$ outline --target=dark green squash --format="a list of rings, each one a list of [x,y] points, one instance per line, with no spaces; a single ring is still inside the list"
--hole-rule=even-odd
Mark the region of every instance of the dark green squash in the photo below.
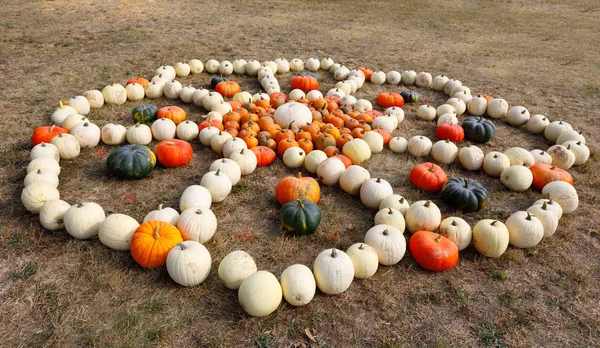
[[[147,146],[135,144],[131,144],[120,147],[110,153],[106,160],[106,163],[109,173],[114,176],[126,179],[141,179],[149,175],[153,169],[156,163],[156,156]]]
[[[488,120],[481,117],[467,116],[461,125],[464,129],[465,139],[481,143],[485,143],[491,140],[495,134],[496,129],[494,123]]]
[[[132,116],[135,121],[142,123],[149,122],[153,122],[156,118],[156,114],[158,110],[158,107],[152,104],[143,104],[135,107],[132,111]]]
[[[461,178],[451,178],[446,182],[442,188],[442,198],[447,204],[459,210],[466,212],[473,212],[481,210],[487,205],[488,199],[488,195],[487,191],[483,186],[473,179]]]
[[[420,99],[420,95],[416,92],[412,91],[407,91],[406,89],[405,91],[401,91],[400,95],[401,95],[406,103],[418,103]]]
[[[211,86],[213,89],[216,88],[217,84],[221,82],[225,82],[230,80],[229,79],[225,77],[221,76],[215,76],[217,77],[213,77],[210,82]]]
[[[280,219],[282,226],[295,235],[304,235],[311,234],[315,232],[321,220],[321,211],[318,205],[308,200],[294,200],[283,205],[280,211]]]
[[[319,78],[317,74],[313,72],[309,72],[303,71],[304,72],[300,72],[295,76],[310,76],[314,78],[318,81],[319,81]]]

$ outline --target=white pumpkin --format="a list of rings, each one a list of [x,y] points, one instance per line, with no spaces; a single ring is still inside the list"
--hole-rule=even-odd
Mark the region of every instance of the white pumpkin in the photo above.
[[[181,233],[183,239],[195,241],[201,243],[205,243],[211,240],[217,229],[217,218],[211,210],[207,208],[193,208],[195,207],[184,210],[179,217],[176,226]]]
[[[95,124],[90,122],[84,122],[76,125],[71,129],[70,133],[76,138],[80,145],[80,148],[89,148],[97,146],[100,141],[101,136],[101,132],[99,127]]]
[[[438,228],[441,222],[441,213],[438,207],[431,201],[420,200],[413,203],[406,212],[405,215],[406,226],[411,233],[414,233],[421,230],[435,232]]]
[[[563,211],[561,206],[556,202],[551,199],[539,199],[532,204],[531,208],[535,208],[544,206],[545,204],[546,208],[545,209],[557,216],[558,220],[562,217]]]
[[[84,91],[83,95],[88,101],[90,105],[91,108],[99,108],[103,106],[104,104],[104,98],[102,94],[103,93],[98,90],[89,90],[85,92]]]
[[[306,157],[306,153],[303,149],[296,147],[292,147],[287,149],[284,153],[283,157],[283,161],[286,166],[290,168],[297,168],[301,167],[304,163]]]
[[[575,156],[575,160],[573,165],[581,165],[588,160],[590,156],[590,152],[589,148],[585,145],[578,141],[568,141],[563,144],[568,150],[573,152]]]
[[[219,128],[211,126],[209,126],[202,129],[203,130],[199,132],[199,139],[202,144],[206,146],[211,146],[211,141],[212,137],[219,134],[220,132]]]
[[[65,228],[71,236],[77,239],[88,239],[97,235],[99,230],[100,224],[105,220],[105,213],[102,207],[96,203],[90,202],[79,202],[70,207],[65,214],[64,219]]]
[[[170,277],[178,284],[184,286],[195,286],[203,283],[210,273],[212,260],[209,251],[200,243],[193,241],[185,241],[179,243],[168,252],[166,263],[166,267]]]
[[[330,157],[320,163],[317,168],[317,175],[323,184],[330,186],[337,184],[342,174],[346,168],[343,162],[339,159],[334,157]]]
[[[180,91],[179,96],[181,100],[185,103],[192,103],[194,99],[194,93],[196,92],[196,88],[191,86],[184,86]]]
[[[50,169],[46,168],[40,168],[30,172],[25,176],[24,183],[25,187],[34,182],[44,182],[51,183],[54,187],[58,187],[59,181],[58,175]]]
[[[402,214],[405,215],[411,204],[402,196],[397,194],[392,195],[387,197],[381,202],[379,206],[379,210],[390,208],[394,209],[398,211]]]
[[[536,217],[525,211],[518,211],[514,213],[506,220],[505,225],[509,233],[509,244],[518,248],[530,248],[536,246],[542,239],[544,235],[544,228],[540,220]]]
[[[249,94],[251,93],[244,91],[243,91],[236,93],[231,100],[238,101],[243,104],[246,103],[248,103],[252,101],[252,94]]]
[[[506,113],[503,118],[506,122],[513,126],[518,127],[525,125],[529,121],[530,117],[530,113],[525,107],[521,106],[512,106]]]
[[[266,271],[258,271],[248,276],[241,284],[238,291],[238,300],[242,308],[250,315],[256,317],[263,317],[268,315],[275,311],[279,306],[282,300],[282,289],[280,284],[276,277],[271,273]]]
[[[176,135],[176,131],[177,127],[175,123],[171,120],[167,118],[161,118],[154,121],[151,126],[151,131],[154,138],[159,141],[170,139],[174,139]]]
[[[367,231],[365,235],[365,243],[371,246],[376,251],[380,265],[390,266],[399,262],[403,257],[406,251],[406,241],[402,232],[392,226],[384,224],[378,224]]]
[[[101,139],[104,144],[111,145],[119,145],[125,142],[127,135],[127,129],[123,125],[111,123],[108,123],[102,127],[101,132]]]
[[[344,92],[344,96],[348,95],[352,93],[352,86],[348,83],[345,81],[340,81],[336,83],[334,87],[335,89],[339,89],[343,91]]]
[[[101,243],[114,250],[124,251],[129,250],[132,237],[134,233],[140,224],[133,218],[127,215],[121,214],[111,214],[102,221],[98,230],[98,236]]]
[[[190,71],[195,74],[202,73],[204,69],[204,65],[202,61],[198,59],[193,59],[189,61],[188,64],[190,67]]]
[[[364,182],[360,189],[360,194],[361,202],[367,207],[373,209],[378,209],[380,204],[383,200],[389,196],[393,195],[393,190],[390,184],[386,180],[379,178],[371,178]]]
[[[374,224],[377,225],[383,224],[385,225],[389,225],[396,228],[403,234],[405,230],[405,220],[403,214],[399,211],[393,208],[389,207],[384,209],[379,210],[374,219]]]
[[[407,148],[409,153],[415,157],[427,157],[431,151],[433,145],[431,140],[425,136],[417,135],[410,138],[408,142],[408,146]]]
[[[178,139],[184,140],[189,142],[193,140],[198,136],[199,132],[198,125],[194,122],[189,120],[185,120],[184,122],[179,123],[176,127],[176,135]]]
[[[210,91],[206,89],[202,88],[197,88],[193,93],[192,97],[192,101],[195,105],[204,107],[203,106],[203,98],[209,95]]]
[[[162,75],[169,79],[174,79],[176,76],[176,71],[174,67],[173,66],[166,65],[158,67],[155,72],[158,75]]]
[[[162,83],[158,83],[153,81],[151,82],[145,86],[145,89],[146,97],[150,99],[157,99],[162,97],[164,92],[163,87],[164,89],[164,84]]]
[[[354,278],[367,279],[373,276],[377,271],[379,264],[379,257],[375,249],[369,245],[364,243],[356,243],[349,247],[346,253],[352,261],[354,268]]]
[[[43,181],[39,181],[31,183],[22,190],[21,197],[21,201],[26,209],[30,212],[35,214],[39,214],[41,209],[45,202],[56,199],[60,199],[60,195],[56,187],[51,183]]]
[[[236,185],[240,181],[241,175],[241,170],[238,164],[234,161],[230,159],[226,158],[221,158],[223,159],[218,159],[213,162],[207,171],[215,171],[220,170],[222,174],[227,175],[231,181],[232,185]]]
[[[456,115],[459,116],[463,114],[467,109],[467,105],[462,99],[455,97],[448,99],[445,103],[451,105],[455,108],[456,112]]]
[[[437,121],[437,126],[439,126],[443,124],[459,124],[459,122],[456,113],[445,113],[445,114],[440,115]]]
[[[400,123],[402,123],[405,117],[405,114],[402,108],[394,106],[393,106],[384,110],[384,115],[391,115],[396,117],[396,127],[393,129],[397,128]]]
[[[511,166],[520,165],[524,165],[528,167],[534,164],[535,161],[532,154],[524,148],[518,147],[513,147],[504,151],[504,154],[509,158]]]
[[[254,152],[246,149],[243,149],[238,152],[234,152],[229,158],[234,161],[240,166],[241,172],[243,176],[253,173],[257,166],[257,158]]]
[[[350,194],[355,196],[360,194],[361,187],[365,181],[370,180],[370,174],[368,170],[360,166],[356,165],[351,165],[343,171],[339,179],[339,184],[343,191]]]
[[[342,149],[342,153],[351,160],[352,164],[359,164],[369,159],[370,159],[372,151],[370,145],[366,141],[362,139],[357,138],[351,140],[344,145]]]
[[[258,70],[261,66],[260,62],[256,60],[251,60],[247,62],[246,67],[246,73],[250,76],[256,76],[258,71]]]
[[[175,69],[176,76],[183,77],[187,76],[190,74],[191,70],[190,64],[182,62],[177,62],[174,66],[174,71]]]
[[[163,204],[159,204],[156,209],[151,211],[144,217],[143,222],[154,221],[154,220],[163,221],[168,223],[174,226],[177,225],[178,220],[180,215],[175,209],[168,207],[163,207]]]
[[[209,93],[203,96],[201,101],[202,103],[203,108],[209,111],[211,111],[213,107],[213,105],[218,104],[224,102],[222,95],[217,92],[209,92]]]
[[[345,106],[347,105],[350,106],[354,105],[357,101],[357,97],[356,99],[354,96],[346,94],[343,98],[340,99],[340,105]]]
[[[323,70],[328,71],[334,63],[334,62],[328,55],[320,61],[320,68]]]
[[[407,70],[402,72],[402,81],[404,85],[413,85],[416,83],[417,77],[418,76],[416,72],[412,70]]]
[[[556,141],[556,144],[563,144],[568,141],[575,141],[585,145],[585,138],[582,133],[582,131],[568,130],[566,130],[560,134]]]
[[[500,119],[504,117],[508,111],[509,106],[505,99],[499,98],[494,98],[488,102],[486,111],[488,116],[495,119]]]
[[[290,102],[284,104],[277,108],[275,112],[273,117],[275,122],[283,128],[287,128],[293,123],[297,126],[305,125],[307,123],[312,123],[312,114],[309,108],[305,105],[300,103],[294,102]]]
[[[236,137],[231,137],[226,139],[221,150],[221,152],[223,156],[228,158],[232,153],[241,151],[242,149],[246,149],[248,148],[246,142],[240,138]]]
[[[448,140],[441,140],[437,142],[432,146],[431,154],[434,160],[440,163],[447,164],[453,163],[458,154],[458,147],[452,142]]]
[[[439,117],[445,114],[456,114],[456,109],[450,104],[442,104],[436,108],[436,117]]]
[[[162,88],[164,88],[165,83],[172,80],[174,78],[164,74],[159,74],[151,78],[151,83],[154,83],[158,85]]]
[[[139,124],[131,126],[127,129],[126,137],[129,144],[133,144],[146,145],[152,142],[152,131],[150,127],[144,124]]]
[[[220,279],[226,287],[233,290],[237,290],[245,279],[252,274],[257,272],[257,267],[252,257],[247,253],[241,250],[236,250],[225,256],[219,264],[218,273]]]
[[[454,86],[451,90],[449,96],[453,96],[452,97],[460,95],[466,95],[464,94],[470,95],[471,93],[471,91],[469,87],[464,86],[460,85],[462,86]]]
[[[218,61],[214,59],[210,59],[206,61],[205,66],[206,71],[211,74],[214,74],[218,72],[220,64],[219,61]]]
[[[127,93],[124,87],[119,84],[113,83],[113,84],[106,86],[102,89],[102,93],[104,98],[105,103],[109,104],[120,105],[127,101]]]
[[[328,158],[324,151],[318,150],[313,150],[307,154],[304,163],[306,169],[309,173],[316,174],[317,172],[318,165],[322,162]]]
[[[60,153],[57,147],[50,143],[45,143],[43,142],[38,144],[33,147],[30,153],[30,160],[33,160],[37,158],[48,158],[56,160],[57,162],[60,161]]]
[[[335,80],[340,81],[347,79],[349,76],[350,71],[347,67],[343,66],[340,67],[340,68],[334,71],[333,76]]]
[[[402,78],[400,73],[398,71],[392,70],[393,71],[389,71],[386,75],[386,80],[388,84],[396,85],[400,83]]]
[[[344,91],[340,89],[337,88],[333,88],[327,91],[326,96],[331,97],[336,97],[341,99],[342,98],[346,95]]]
[[[407,151],[408,147],[408,142],[405,138],[400,136],[397,136],[392,138],[388,144],[389,147],[392,152],[397,153],[403,153]]]
[[[180,211],[184,211],[189,208],[210,208],[212,204],[212,197],[209,191],[205,187],[198,185],[191,185],[185,189],[180,198],[179,205]]]
[[[465,103],[465,107],[470,102],[473,97],[470,93],[470,90],[468,93],[466,90],[462,90],[452,95],[453,98],[456,98],[461,100]]]
[[[417,74],[417,78],[415,84],[420,87],[427,87],[431,86],[433,79],[431,74],[427,72],[420,72]]]
[[[289,94],[288,96],[289,100],[294,101],[298,100],[303,99],[306,97],[305,92],[299,89],[293,89]]]
[[[37,172],[39,169],[43,169],[49,171],[53,173],[57,176],[60,175],[61,170],[59,162],[52,158],[42,157],[31,160],[29,163],[26,170],[27,174],[29,174],[33,172]]]
[[[487,100],[484,96],[478,95],[471,99],[467,105],[467,110],[471,115],[476,116],[481,116],[485,114],[487,109],[487,104],[488,104]]]
[[[78,114],[83,115],[85,116],[89,114],[90,110],[90,104],[88,100],[85,96],[76,96],[72,97],[67,101],[68,105],[72,107],[76,110]]]
[[[144,87],[138,83],[129,83],[125,88],[127,99],[131,101],[138,101],[142,100],[145,96],[146,93]]]
[[[280,280],[283,296],[287,302],[294,306],[303,306],[308,304],[313,298],[316,292],[316,282],[313,273],[307,266],[300,264],[295,264],[288,267],[281,274]]]
[[[40,222],[43,227],[49,230],[58,230],[64,228],[64,223],[63,219],[66,212],[71,206],[70,204],[65,201],[58,199],[53,199],[45,202],[40,210],[39,217]]]
[[[554,234],[558,226],[559,218],[555,211],[548,208],[548,203],[545,202],[540,205],[533,205],[527,209],[527,213],[534,215],[542,223],[543,229],[543,238],[546,238]]]
[[[578,195],[576,189],[570,184],[566,182],[562,181],[553,181],[544,186],[542,190],[542,196],[558,203],[562,209],[564,214],[568,214],[573,213],[577,209],[579,200],[578,199]]]
[[[276,72],[281,73],[285,73],[289,72],[290,68],[290,64],[289,61],[283,58],[277,58],[273,61],[276,65]]]
[[[449,79],[444,85],[443,90],[446,95],[451,96],[453,95],[451,93],[454,88],[462,86],[462,82],[459,80],[453,79]]]
[[[210,171],[203,175],[200,185],[208,189],[211,194],[212,201],[217,203],[221,202],[228,196],[231,191],[232,187],[232,183],[228,176],[220,172],[220,170],[215,171]]]
[[[78,114],[76,109],[66,104],[63,104],[62,101],[59,101],[59,105],[57,109],[55,110],[51,116],[51,120],[54,125],[61,127],[64,121],[69,115],[74,114]]]
[[[562,169],[566,170],[570,169],[575,162],[575,154],[564,146],[562,145],[552,145],[546,152],[552,157],[552,165]]]
[[[384,140],[382,135],[380,133],[373,131],[368,131],[364,133],[362,140],[367,143],[370,149],[371,153],[379,153],[383,151],[384,144]]]
[[[519,192],[527,190],[531,185],[533,181],[533,177],[532,173],[526,166],[522,165],[513,165],[503,170],[500,176],[500,180],[502,184],[511,190]]]
[[[182,86],[180,82],[176,80],[173,80],[166,82],[163,87],[163,92],[166,98],[174,100],[175,99],[179,99],[180,97],[180,93],[183,87]]]
[[[537,149],[535,149],[530,151],[534,159],[534,164],[539,163],[552,164],[552,156],[545,151]]]
[[[528,131],[533,134],[539,134],[544,133],[545,129],[549,124],[550,122],[546,116],[539,114],[534,114],[527,122],[525,128],[526,126],[527,132]]]
[[[381,71],[376,71],[374,72],[373,72],[370,78],[370,82],[373,84],[377,85],[381,85],[386,82],[386,80],[387,76],[386,76],[385,72]]]
[[[398,120],[396,116],[390,115],[382,115],[384,116],[379,116],[374,119],[372,123],[372,128],[375,129],[379,128],[387,131],[391,133],[397,128],[398,124]]]
[[[552,143],[555,143],[558,138],[564,131],[573,130],[572,126],[568,123],[563,121],[554,121],[547,125],[544,131],[544,137]]]
[[[76,125],[80,123],[89,122],[91,121],[86,117],[78,114],[71,114],[63,121],[62,128],[63,128],[69,131]]]
[[[481,254],[487,257],[495,258],[501,256],[507,249],[509,242],[509,232],[505,225],[500,221],[488,219],[484,219],[479,221],[473,228],[472,237],[473,244],[476,250]]]
[[[319,70],[320,66],[320,61],[316,58],[309,58],[306,62],[306,69],[312,72],[315,72]]]
[[[233,65],[230,61],[224,60],[225,61],[221,61],[219,65],[219,73],[222,75],[227,76],[233,74],[234,68],[233,70]]]
[[[246,69],[247,61],[244,59],[237,59],[232,62],[233,70],[236,74],[241,75],[245,74],[246,73]]]
[[[432,88],[437,91],[443,91],[444,89],[445,84],[447,83],[449,79],[447,76],[442,75],[438,75],[434,77],[432,83]]]
[[[313,270],[317,286],[324,294],[333,295],[339,294],[348,289],[352,282],[354,277],[354,268],[353,263],[349,256],[344,251],[333,248],[321,252],[314,261]]]
[[[224,115],[228,113],[233,111],[232,108],[231,104],[223,101],[221,102],[212,104],[211,107],[210,111],[220,113],[218,114]]]
[[[368,111],[373,110],[372,103],[369,101],[365,99],[358,99],[356,103],[355,102],[354,107],[357,111],[364,112]]]
[[[54,146],[58,148],[60,155],[61,159],[65,159],[67,160],[72,159],[78,156],[80,152],[80,146],[79,142],[73,135],[69,134],[59,134],[52,138],[51,142]]]
[[[486,174],[493,177],[499,177],[504,170],[510,166],[510,161],[508,157],[504,153],[493,151],[486,154],[483,161],[483,169]]]
[[[478,170],[482,166],[484,159],[484,154],[482,150],[478,147],[474,145],[468,145],[465,147],[461,148],[458,153],[458,157],[459,161],[463,167],[467,170],[473,171]]]
[[[472,231],[470,225],[466,221],[461,218],[457,217],[448,217],[448,218],[443,219],[439,227],[439,233],[453,242],[457,247],[459,251],[464,249],[470,245],[472,238]]]
[[[301,59],[295,58],[289,62],[290,66],[290,69],[295,72],[301,71],[304,70],[304,63]]]
[[[307,100],[311,101],[318,100],[323,98],[323,94],[320,91],[316,90],[310,90],[306,95]]]

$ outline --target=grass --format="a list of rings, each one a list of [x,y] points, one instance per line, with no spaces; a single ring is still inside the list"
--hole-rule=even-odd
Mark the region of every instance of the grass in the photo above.
[[[600,20],[593,0],[577,0],[570,3],[517,1],[454,5],[436,0],[425,6],[414,0],[399,3],[347,1],[343,6],[333,2],[234,2],[230,7],[202,6],[202,13],[189,10],[198,4],[190,0],[153,2],[150,8],[138,2],[110,0],[100,2],[55,0],[44,2],[4,1],[0,29],[0,106],[5,111],[0,130],[0,215],[4,217],[0,229],[0,318],[0,344],[38,346],[289,346],[299,343],[315,346],[539,346],[596,346],[600,344],[599,313],[595,310],[600,293],[600,246],[595,222],[600,216],[597,207],[600,102],[598,89],[600,58],[595,51]],[[411,69],[456,77],[475,92],[503,97],[512,105],[522,105],[553,120],[563,119],[585,132],[592,154],[589,163],[572,169],[581,204],[574,214],[562,216],[557,233],[530,250],[511,248],[496,260],[482,257],[471,247],[461,251],[459,265],[449,272],[434,273],[421,270],[408,253],[398,265],[381,268],[371,280],[357,280],[341,296],[326,296],[319,291],[310,305],[298,308],[285,304],[267,318],[249,318],[239,306],[236,292],[225,289],[216,275],[220,260],[232,250],[244,249],[254,257],[259,268],[277,275],[296,262],[310,266],[319,251],[335,246],[344,249],[363,239],[376,212],[365,210],[358,197],[349,197],[337,187],[322,187],[323,222],[314,236],[299,238],[281,235],[274,187],[281,178],[295,173],[278,161],[243,178],[225,201],[212,207],[220,223],[216,236],[206,244],[213,261],[210,275],[202,285],[185,289],[171,281],[165,269],[146,270],[136,265],[128,253],[109,250],[97,240],[75,241],[64,231],[44,231],[37,217],[25,211],[19,201],[30,149],[29,138],[34,127],[47,124],[57,101],[137,75],[151,77],[158,66],[193,59],[258,59],[323,57],[328,54],[351,67],[365,65],[380,71]],[[176,208],[183,188],[198,182],[217,155],[194,141],[194,159],[183,168],[154,170],[148,180],[129,182],[105,178],[103,167],[111,146],[84,149],[76,161],[61,161],[60,199],[96,201],[108,212],[125,213],[140,221],[159,203]],[[467,176],[481,182],[490,192],[489,205],[480,212],[461,215],[472,225],[483,217],[504,221],[513,211],[525,209],[542,194],[533,190],[514,194],[480,171],[466,172],[456,163],[445,167],[448,176]],[[433,199],[446,217],[456,214],[434,194],[418,191],[407,179],[411,167],[422,161],[386,150],[363,164],[375,176],[383,177],[408,200]],[[485,152],[516,146],[545,149],[552,145],[543,139],[497,121],[497,137],[480,147]],[[416,105],[404,105],[406,117],[394,136],[434,135],[435,125],[415,119]],[[429,104],[444,104],[446,95],[409,86],[366,85],[356,96],[373,100],[377,92],[416,89]],[[114,121],[129,126],[133,120],[119,118],[140,102],[93,110],[88,118],[100,125]],[[176,101],[159,100],[155,104],[183,106],[192,121],[198,121],[205,110]],[[201,74],[181,79],[184,84],[207,87],[211,75]],[[254,79],[235,76],[243,88],[257,93],[260,84]],[[336,85],[332,78],[322,72],[322,92]],[[280,76],[280,85],[287,92],[292,73]],[[310,13],[311,20],[292,20],[300,13]],[[402,26],[392,25],[388,18],[401,18]],[[257,16],[250,15],[255,8],[265,9]],[[226,15],[227,21],[205,21]]]

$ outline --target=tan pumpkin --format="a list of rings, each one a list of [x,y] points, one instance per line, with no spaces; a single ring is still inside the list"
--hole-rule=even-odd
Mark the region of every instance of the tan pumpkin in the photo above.
[[[466,147],[462,147],[458,153],[458,157],[459,161],[463,167],[467,170],[474,171],[480,169],[483,163],[484,159],[484,154],[482,150],[478,147],[474,145],[468,145]]]
[[[393,190],[390,184],[386,180],[379,178],[372,178],[365,181],[362,185],[360,189],[360,194],[361,202],[367,207],[373,209],[377,209],[383,200],[387,197],[393,195]]]
[[[509,242],[509,232],[505,225],[500,221],[488,219],[484,219],[479,221],[473,228],[472,237],[473,244],[476,250],[481,254],[487,257],[491,257],[493,258],[501,256],[507,249]]]
[[[438,207],[431,201],[420,200],[413,203],[406,212],[405,216],[406,226],[408,230],[412,233],[423,230],[435,232],[438,228],[441,222],[441,213]]]
[[[570,184],[566,182],[562,181],[553,181],[544,186],[542,190],[542,195],[544,198],[548,198],[554,201],[559,204],[562,209],[564,214],[571,214],[577,209],[579,200],[577,192],[575,188]]]
[[[379,210],[388,208],[392,208],[399,211],[401,214],[405,215],[407,210],[409,209],[410,205],[409,201],[405,199],[405,198],[398,194],[394,194],[387,197],[381,202],[379,206]]]
[[[370,174],[368,170],[360,166],[356,165],[352,165],[344,170],[340,177],[339,182],[340,186],[345,192],[355,196],[360,194],[361,187],[363,183],[370,179]]]
[[[513,165],[503,170],[500,176],[500,180],[503,185],[513,191],[519,192],[527,190],[531,186],[533,182],[533,175],[531,171],[524,165]]]
[[[486,174],[493,177],[499,177],[504,170],[510,166],[510,161],[508,157],[504,154],[500,152],[493,151],[486,154],[484,158],[483,165],[483,169]]]
[[[472,231],[470,225],[466,221],[461,218],[457,217],[450,217],[443,219],[439,227],[439,233],[443,236],[451,240],[457,246],[459,251],[464,249],[470,245],[472,238]]]
[[[403,214],[399,211],[393,208],[389,207],[384,209],[379,210],[374,219],[374,224],[377,225],[383,224],[392,226],[399,230],[402,233],[404,233],[405,227],[405,220]]]

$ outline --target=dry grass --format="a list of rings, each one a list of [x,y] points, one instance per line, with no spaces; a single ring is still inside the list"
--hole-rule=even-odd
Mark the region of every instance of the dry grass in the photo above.
[[[0,209],[0,254],[0,345],[15,346],[73,345],[118,346],[289,346],[295,343],[336,346],[579,346],[600,344],[600,243],[597,226],[598,146],[600,95],[600,59],[598,55],[599,10],[597,1],[491,2],[404,1],[401,5],[383,1],[358,2],[236,1],[218,6],[211,2],[151,0],[90,2],[57,0],[32,2],[0,1],[4,12],[0,20],[0,107],[5,110],[2,127]],[[500,259],[485,259],[469,248],[463,252],[457,268],[439,275],[421,270],[408,254],[397,266],[382,268],[372,280],[355,282],[344,295],[332,297],[319,293],[307,308],[293,308],[285,303],[267,319],[248,318],[237,303],[236,293],[222,287],[215,272],[220,261],[230,250],[243,249],[254,255],[259,268],[278,274],[293,262],[309,265],[321,249],[334,246],[344,248],[361,239],[375,215],[336,187],[323,187],[321,207],[324,213],[322,227],[314,236],[301,238],[281,236],[277,219],[278,206],[273,198],[275,182],[293,172],[279,163],[243,179],[231,197],[215,207],[220,229],[208,246],[213,258],[213,272],[203,285],[188,289],[174,285],[165,270],[142,270],[128,254],[105,249],[98,240],[75,241],[63,231],[48,232],[19,203],[32,129],[48,122],[56,101],[139,74],[151,76],[157,66],[194,58],[219,60],[240,57],[261,59],[322,57],[328,54],[350,66],[368,65],[375,69],[428,71],[457,77],[473,90],[505,98],[513,105],[523,105],[554,120],[564,119],[585,132],[594,155],[586,165],[572,169],[582,204],[575,214],[563,217],[556,235],[530,250],[511,249]],[[124,182],[106,177],[103,160],[110,147],[84,150],[78,160],[63,164],[60,189],[64,199],[73,203],[77,199],[97,201],[109,212],[125,212],[139,220],[159,202],[176,207],[183,188],[198,181],[216,155],[196,143],[193,162],[184,168],[155,170],[148,181]],[[438,196],[417,191],[408,181],[408,170],[418,160],[386,151],[364,165],[376,176],[382,176],[411,201]],[[540,196],[539,191],[516,195],[481,173],[469,173],[491,190],[490,205],[482,212],[463,216],[471,223],[486,216],[504,220],[513,211],[523,209]],[[549,146],[543,139],[500,124],[497,137],[482,150],[505,149],[513,145],[543,149]],[[407,116],[398,133],[406,137],[418,134],[433,136],[434,126],[415,120],[414,106],[405,108]],[[123,106],[104,108],[90,115],[97,124],[119,121],[120,112],[130,112],[133,102]],[[378,90],[396,88],[367,86],[358,96],[372,99]],[[423,90],[426,101],[439,105],[444,96]],[[184,79],[195,85],[208,85],[208,74]],[[193,121],[204,111],[185,105]],[[245,88],[258,90],[256,81],[241,79]],[[457,164],[446,169],[452,176],[463,173]],[[291,75],[280,78],[282,86],[287,86]],[[309,340],[304,330],[309,329],[316,342]],[[325,88],[335,83],[326,77]],[[445,214],[453,213],[439,203]]]

